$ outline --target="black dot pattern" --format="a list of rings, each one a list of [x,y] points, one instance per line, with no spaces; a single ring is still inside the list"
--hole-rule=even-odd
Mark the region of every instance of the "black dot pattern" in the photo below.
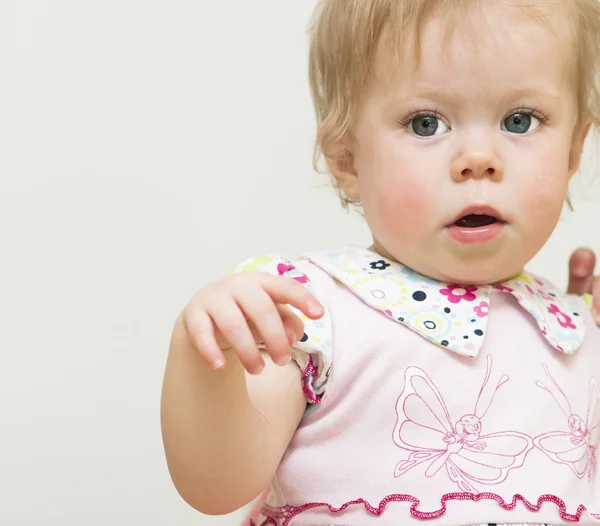
[[[421,302],[425,300],[426,300],[427,296],[425,292],[421,291],[414,292],[412,296],[415,301]]]

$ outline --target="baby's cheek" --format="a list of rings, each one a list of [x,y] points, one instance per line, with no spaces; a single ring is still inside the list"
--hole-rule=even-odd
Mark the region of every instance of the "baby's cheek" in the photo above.
[[[380,208],[382,217],[381,218],[386,224],[386,230],[390,230],[397,239],[409,240],[421,238],[424,231],[435,215],[436,208],[436,199],[431,195],[431,191],[422,185],[409,181],[400,186],[394,187],[382,192],[379,200],[381,204]]]
[[[568,187],[568,178],[564,171],[549,166],[544,170],[539,171],[537,177],[524,177],[520,179],[525,182],[520,187],[516,193],[517,201],[530,213],[540,212],[545,214],[549,211],[547,207],[551,210],[556,209],[561,209],[567,193]]]
[[[528,184],[522,186],[516,194],[518,206],[517,212],[521,217],[522,224],[525,229],[545,240],[554,229],[561,215],[566,196],[568,185],[564,173],[549,168],[537,178],[530,178]]]

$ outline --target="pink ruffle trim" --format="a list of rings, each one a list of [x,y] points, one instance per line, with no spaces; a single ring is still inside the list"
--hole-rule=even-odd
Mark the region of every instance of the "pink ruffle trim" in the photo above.
[[[310,376],[312,375],[317,376],[318,372],[313,362],[312,356],[309,356],[309,360],[305,369],[302,374],[302,382],[303,390],[306,396],[310,403],[315,404],[319,404],[321,401],[321,396],[317,395],[312,388],[310,384]]]
[[[466,501],[495,500],[504,510],[513,510],[520,500],[529,510],[538,512],[544,502],[551,502],[555,504],[562,520],[578,522],[582,514],[587,508],[581,503],[575,513],[569,513],[563,500],[553,495],[546,494],[540,496],[535,504],[530,502],[521,495],[515,494],[511,502],[507,502],[497,494],[487,492],[476,494],[459,492],[442,495],[440,509],[432,512],[425,512],[418,509],[420,502],[418,498],[404,494],[396,494],[385,497],[380,503],[378,507],[374,507],[362,498],[348,502],[337,508],[325,503],[310,503],[295,507],[287,506],[280,508],[275,508],[268,506],[263,506],[262,513],[266,518],[260,525],[251,521],[251,526],[287,526],[292,518],[308,510],[325,506],[331,513],[339,513],[352,506],[362,504],[367,512],[377,516],[382,515],[389,502],[411,502],[410,512],[414,517],[425,520],[438,518],[446,513],[446,501]],[[592,514],[594,518],[600,519],[600,515]],[[280,524],[277,519],[283,519]]]

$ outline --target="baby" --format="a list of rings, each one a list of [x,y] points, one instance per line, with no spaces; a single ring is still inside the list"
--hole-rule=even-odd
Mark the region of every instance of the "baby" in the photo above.
[[[184,500],[206,514],[229,513],[263,494],[249,523],[264,526],[308,525],[515,524],[600,524],[600,489],[595,483],[600,436],[600,333],[584,298],[563,293],[546,280],[523,269],[547,241],[556,226],[591,127],[600,125],[600,3],[596,0],[322,0],[317,8],[311,34],[310,77],[318,124],[317,153],[324,156],[344,204],[359,202],[374,240],[370,248],[349,247],[309,253],[293,263],[278,255],[254,258],[239,265],[235,274],[201,290],[186,307],[175,325],[165,378],[162,411],[164,441],[171,477]]]

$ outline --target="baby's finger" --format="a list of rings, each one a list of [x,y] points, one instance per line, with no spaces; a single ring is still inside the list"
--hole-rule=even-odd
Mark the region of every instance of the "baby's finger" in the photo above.
[[[216,327],[226,341],[236,353],[245,369],[251,374],[259,374],[264,369],[265,363],[256,345],[255,340],[251,332],[243,313],[235,302],[230,301],[216,304],[215,304],[208,313]]]
[[[214,327],[212,321],[206,312],[200,311],[193,314],[193,321],[186,322],[184,317],[184,325],[194,347],[199,353],[202,358],[215,370],[222,368],[225,364],[225,358],[215,339]]]
[[[592,287],[592,297],[593,305],[592,309],[595,319],[596,323],[600,326],[600,275],[594,279]]]
[[[304,286],[293,279],[269,275],[265,274],[265,278],[262,283],[265,290],[275,303],[291,305],[312,319],[318,319],[322,317],[325,312],[324,308],[314,295],[307,290]]]
[[[288,339],[290,346],[294,346],[304,335],[304,323],[287,305],[277,304],[277,308],[281,317]]]
[[[260,340],[265,344],[267,351],[275,363],[279,365],[283,365],[289,362],[290,349],[290,345],[282,323],[282,320],[278,310],[269,295],[263,289],[252,295],[245,294],[234,298],[246,317],[250,320],[260,335]]]
[[[593,252],[588,249],[580,248],[573,253],[569,261],[569,268],[568,293],[581,295],[582,294],[590,293],[593,280],[593,273],[596,262],[596,258]]]

